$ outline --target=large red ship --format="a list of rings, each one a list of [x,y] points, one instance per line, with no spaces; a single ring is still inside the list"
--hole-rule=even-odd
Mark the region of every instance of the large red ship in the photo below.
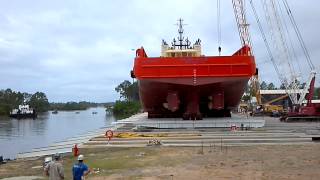
[[[255,60],[251,53],[249,46],[244,46],[231,56],[208,56],[202,55],[201,48],[201,42],[199,38],[192,46],[188,38],[183,38],[183,26],[181,18],[179,21],[179,35],[176,41],[174,38],[170,47],[163,39],[161,49],[161,57],[148,57],[146,52],[143,47],[137,49],[132,76],[138,79],[140,99],[144,109],[148,114],[148,118],[163,117],[181,117],[184,119],[201,119],[204,117],[224,117],[231,116],[230,111],[237,107],[246,87],[248,81],[256,72]]]

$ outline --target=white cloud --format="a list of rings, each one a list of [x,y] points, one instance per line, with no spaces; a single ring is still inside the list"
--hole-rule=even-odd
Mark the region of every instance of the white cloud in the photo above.
[[[144,46],[149,56],[159,56],[161,40],[162,38],[169,42],[178,35],[175,24],[178,18],[183,17],[187,25],[185,31],[190,40],[194,41],[199,37],[202,41],[204,55],[217,55],[217,36],[216,1],[206,0],[170,0],[158,1],[140,0],[128,1],[124,0],[114,1],[105,0],[85,1],[66,1],[62,0],[52,1],[41,0],[23,1],[8,1],[1,2],[0,13],[0,89],[11,88],[16,90],[29,92],[42,91],[48,95],[50,101],[89,100],[100,101],[112,101],[118,98],[113,88],[125,79],[130,79],[129,72],[132,68],[135,52],[131,50]],[[319,13],[317,9],[319,2],[314,0],[307,3],[294,0],[290,4],[310,52],[312,58],[319,69],[319,62],[317,58],[320,54],[318,43],[320,41],[317,30]],[[234,17],[231,1],[221,1],[222,45],[223,55],[230,55],[240,48],[240,43]],[[260,69],[261,79],[271,82],[277,78],[271,63],[264,63],[268,58],[265,48],[253,18],[249,16],[251,32],[254,41],[257,63]]]

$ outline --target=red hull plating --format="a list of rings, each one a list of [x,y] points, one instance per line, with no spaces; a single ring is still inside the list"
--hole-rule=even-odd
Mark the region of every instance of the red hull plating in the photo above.
[[[133,72],[139,83],[140,98],[145,111],[149,112],[149,117],[182,117],[185,119],[200,119],[204,116],[230,116],[230,110],[237,106],[244,91],[246,85],[250,77],[256,73],[256,69],[254,57],[250,55],[250,48],[246,46],[237,51],[233,56],[212,56],[190,57],[166,57],[148,58],[143,48],[137,50],[137,56],[135,60]]]

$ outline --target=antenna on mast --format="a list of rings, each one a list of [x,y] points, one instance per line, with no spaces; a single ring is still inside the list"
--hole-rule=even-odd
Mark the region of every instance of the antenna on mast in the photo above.
[[[178,46],[180,48],[178,49],[183,49],[184,46],[186,48],[189,44],[189,40],[187,39],[186,43],[188,44],[184,44],[183,40],[184,41],[183,33],[184,31],[183,26],[188,24],[183,24],[183,19],[181,18],[180,17],[177,21],[179,22],[176,24],[179,28],[178,29],[179,36],[178,37],[179,44],[176,44],[174,41],[174,46]]]

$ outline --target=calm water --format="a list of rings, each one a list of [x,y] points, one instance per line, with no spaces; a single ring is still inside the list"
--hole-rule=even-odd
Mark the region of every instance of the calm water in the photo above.
[[[83,111],[78,114],[74,113],[77,111],[61,111],[57,114],[53,114],[50,112],[43,114],[39,114],[37,119],[25,119],[19,120],[6,117],[0,117],[0,155],[4,156],[4,158],[14,158],[18,152],[29,152],[34,148],[47,146],[54,142],[65,140],[71,137],[104,127],[110,125],[114,120],[113,116],[106,115],[104,108],[101,108],[93,108]],[[93,111],[99,112],[96,114],[92,114]]]

